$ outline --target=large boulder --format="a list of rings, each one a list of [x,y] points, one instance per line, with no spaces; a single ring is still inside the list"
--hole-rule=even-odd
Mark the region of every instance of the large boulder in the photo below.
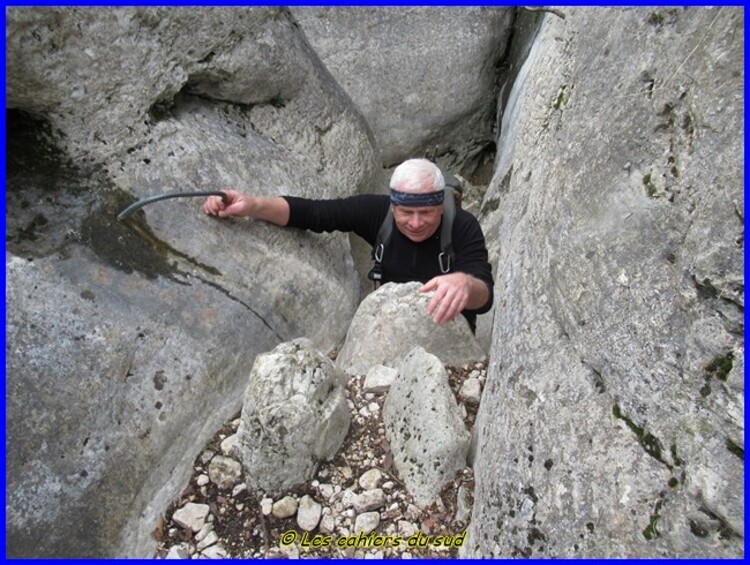
[[[346,339],[337,357],[337,364],[348,373],[354,375],[364,375],[375,365],[394,366],[417,345],[438,357],[446,365],[460,365],[484,359],[486,354],[472,334],[467,321],[460,315],[448,323],[439,325],[434,323],[427,313],[427,306],[433,293],[420,293],[421,282],[403,283],[387,283],[365,298],[359,306],[347,332]]]
[[[178,190],[204,183],[233,185],[271,191],[279,188],[277,180],[285,180],[284,190],[296,190],[300,178],[271,178],[306,164],[313,171],[301,171],[304,185],[321,195],[330,195],[333,183],[337,194],[350,194],[372,170],[374,156],[368,127],[310,49],[289,13],[283,9],[63,8],[54,9],[18,8],[8,10],[6,42],[6,106],[47,118],[54,128],[64,133],[64,150],[77,160],[102,163],[119,186],[136,194],[155,188],[136,182],[138,176],[159,180],[159,186]],[[293,161],[270,169],[266,159],[277,151]],[[182,170],[186,159],[195,160],[199,170],[171,176],[169,172]],[[238,169],[233,161],[246,163]],[[211,151],[202,158],[200,151]]]
[[[372,129],[385,166],[395,165],[407,158],[428,153],[444,158],[452,166],[477,165],[485,147],[493,144],[494,105],[497,69],[510,41],[515,12],[514,8],[358,8],[294,8],[292,12],[306,36],[328,69],[362,112]]]
[[[359,114],[322,66],[284,9],[83,9],[10,8],[6,14],[8,137],[6,214],[7,393],[7,461],[8,555],[13,557],[152,556],[158,513],[175,496],[189,475],[194,457],[216,428],[239,411],[247,374],[256,354],[303,334],[326,352],[341,341],[360,296],[345,236],[304,234],[249,220],[220,221],[203,215],[198,199],[177,199],[151,204],[122,223],[115,219],[117,212],[136,198],[152,194],[233,187],[255,193],[334,197],[367,190],[377,169],[371,134]]]
[[[546,14],[504,110],[496,174],[485,199],[483,225],[498,254],[497,303],[487,383],[477,421],[476,499],[465,556],[606,557],[742,557],[744,534],[744,327],[743,83],[743,13],[742,9],[652,9],[569,9]]]
[[[238,449],[248,486],[265,491],[277,491],[292,488],[311,479],[321,461],[331,459],[341,446],[349,428],[350,418],[345,388],[348,377],[306,339],[298,339],[281,345],[257,357],[249,377],[244,397],[240,424],[238,430]]]

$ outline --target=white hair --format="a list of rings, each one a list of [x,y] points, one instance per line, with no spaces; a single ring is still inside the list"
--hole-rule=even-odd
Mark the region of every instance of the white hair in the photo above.
[[[445,182],[442,174],[439,168],[433,163],[426,159],[409,159],[397,166],[391,177],[390,184],[390,188],[402,192],[417,194],[442,191],[445,187]]]

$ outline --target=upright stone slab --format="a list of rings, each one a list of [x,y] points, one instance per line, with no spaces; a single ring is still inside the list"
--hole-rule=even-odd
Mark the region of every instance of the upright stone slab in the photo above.
[[[417,346],[403,359],[398,369],[399,374],[390,389],[383,410],[383,419],[395,466],[399,476],[419,506],[426,507],[437,498],[443,485],[454,477],[455,473],[465,468],[470,436],[461,417],[454,395],[448,383],[448,376],[441,360]]]

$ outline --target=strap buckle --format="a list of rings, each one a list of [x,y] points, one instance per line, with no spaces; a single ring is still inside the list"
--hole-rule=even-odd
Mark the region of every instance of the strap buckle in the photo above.
[[[446,274],[450,272],[451,266],[451,258],[450,254],[446,254],[445,252],[441,252],[438,257],[439,266],[442,274]],[[443,263],[445,258],[445,264]]]

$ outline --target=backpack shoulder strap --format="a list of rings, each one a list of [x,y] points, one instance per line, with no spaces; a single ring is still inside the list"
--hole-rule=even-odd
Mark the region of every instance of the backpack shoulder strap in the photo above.
[[[445,195],[443,204],[444,208],[440,238],[441,251],[438,257],[440,269],[443,274],[450,272],[455,257],[452,245],[452,227],[456,212],[455,200],[453,191],[453,187],[446,185],[445,190]]]
[[[382,260],[382,250],[389,241],[392,233],[393,225],[393,216],[391,207],[389,205],[387,213],[379,229],[376,239],[374,250],[375,255],[378,255],[378,249],[379,251],[379,260]]]
[[[389,205],[387,213],[378,231],[372,255],[374,261],[374,265],[368,274],[368,278],[373,281],[376,286],[382,281],[382,261],[385,247],[388,243],[392,233],[393,227],[393,217],[391,208]]]

